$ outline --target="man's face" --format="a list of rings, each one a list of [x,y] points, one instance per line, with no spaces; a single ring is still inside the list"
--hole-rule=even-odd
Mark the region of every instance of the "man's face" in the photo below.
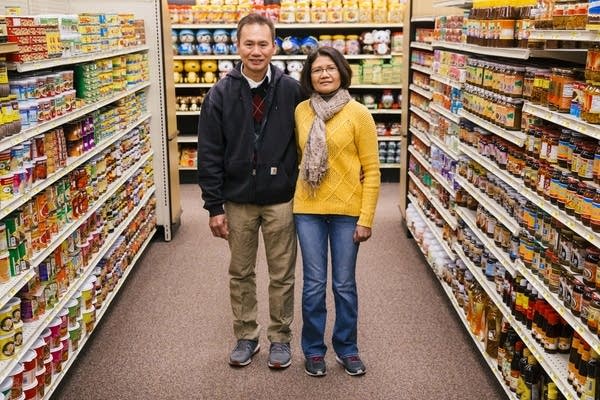
[[[244,67],[243,73],[254,80],[259,81],[263,78],[266,73],[268,66],[275,51],[275,45],[268,25],[254,24],[250,24],[244,26],[238,34],[238,52]]]

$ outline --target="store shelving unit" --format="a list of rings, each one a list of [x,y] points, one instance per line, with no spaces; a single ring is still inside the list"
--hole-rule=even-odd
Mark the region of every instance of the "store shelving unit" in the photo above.
[[[0,43],[0,55],[4,54],[13,53],[18,51],[18,44],[10,42],[5,42],[7,43]]]
[[[463,109],[460,109],[458,113],[459,116],[466,119],[483,128],[515,144],[520,147],[523,146],[526,138],[525,134],[519,130],[520,131],[511,131],[500,127],[487,121],[480,117],[474,114]]]
[[[421,87],[411,83],[409,87],[410,90],[415,92],[419,94],[429,100],[433,99],[432,98],[433,94],[430,90],[425,89]]]

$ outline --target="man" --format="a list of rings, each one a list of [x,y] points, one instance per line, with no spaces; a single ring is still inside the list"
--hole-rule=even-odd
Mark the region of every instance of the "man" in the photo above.
[[[294,274],[297,244],[292,212],[292,201],[298,170],[293,118],[295,107],[303,98],[299,84],[270,63],[275,50],[275,28],[270,20],[257,14],[250,14],[239,21],[237,29],[238,51],[241,61],[232,71],[212,87],[203,102],[198,131],[198,171],[204,206],[209,211],[209,226],[214,236],[228,240],[231,256],[229,268],[231,305],[234,319],[233,327],[237,343],[230,356],[229,363],[234,366],[247,366],[260,348],[259,341],[260,326],[257,321],[256,277],[255,272],[259,227],[262,232],[269,272],[269,299],[270,321],[266,335],[271,343],[268,364],[270,368],[287,368],[291,363],[290,339],[293,309]]]

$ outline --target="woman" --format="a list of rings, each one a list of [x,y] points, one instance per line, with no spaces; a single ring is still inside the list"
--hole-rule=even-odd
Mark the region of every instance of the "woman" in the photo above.
[[[303,322],[301,343],[305,358],[305,372],[312,376],[324,376],[326,372],[324,333],[327,314],[325,296],[327,283],[328,247],[330,242],[332,260],[332,282],[336,313],[332,342],[337,360],[350,375],[362,375],[367,371],[360,358],[357,343],[357,324],[358,306],[355,273],[359,243],[369,239],[379,192],[380,178],[377,137],[374,120],[366,107],[352,99],[348,91],[352,74],[348,63],[340,52],[330,47],[320,47],[307,57],[300,80],[302,86],[311,96],[296,107],[295,116],[297,141],[301,162],[294,200],[294,217],[302,254],[304,283],[302,301]]]

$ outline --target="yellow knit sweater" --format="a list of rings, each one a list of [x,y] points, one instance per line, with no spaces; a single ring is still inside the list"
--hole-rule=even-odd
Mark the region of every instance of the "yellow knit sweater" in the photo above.
[[[368,109],[353,99],[336,115],[326,122],[326,140],[328,151],[328,172],[313,196],[308,186],[300,177],[297,182],[293,208],[294,213],[305,214],[326,214],[358,216],[358,225],[368,227],[372,226],[379,193],[380,177],[377,136],[374,120]],[[315,115],[307,99],[299,104],[295,111],[296,137],[300,160]],[[362,184],[360,178],[362,168],[364,178]]]

